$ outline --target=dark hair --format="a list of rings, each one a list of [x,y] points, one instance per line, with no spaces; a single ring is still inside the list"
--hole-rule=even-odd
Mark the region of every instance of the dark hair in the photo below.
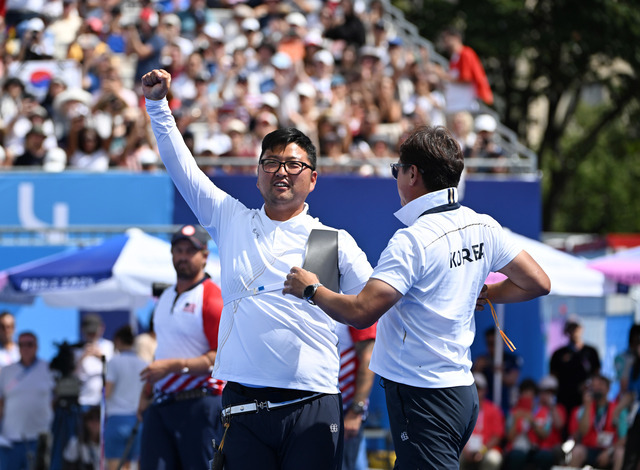
[[[597,380],[599,380],[605,383],[607,387],[610,387],[611,383],[611,380],[607,377],[603,375],[599,374],[595,374],[590,377],[590,381]]]
[[[78,144],[80,149],[84,152],[86,148],[86,139],[88,134],[91,134],[95,136],[95,148],[92,152],[96,152],[103,148],[103,139],[94,127],[87,126],[89,127],[83,127],[80,131],[78,135]]]
[[[265,136],[262,142],[262,148],[260,158],[260,160],[267,150],[277,151],[282,150],[292,143],[297,144],[300,148],[306,152],[311,165],[315,170],[316,166],[316,149],[310,138],[296,128],[290,127],[275,130]]]
[[[536,383],[533,379],[529,378],[524,378],[520,384],[518,389],[520,393],[521,393],[528,390],[533,390],[537,394],[538,388]]]
[[[117,330],[114,334],[114,340],[120,340],[124,345],[129,346],[133,346],[134,342],[134,335],[132,329],[130,325],[125,325]]]
[[[458,142],[454,139],[449,130],[442,126],[422,126],[415,129],[400,146],[400,161],[407,164],[416,165],[421,171],[424,184],[429,191],[435,191],[452,187],[457,187],[464,167],[464,158]]]
[[[15,85],[19,86],[24,94],[25,86],[24,82],[20,79],[16,77],[8,77],[3,84],[3,90],[6,91],[10,86]]]
[[[31,337],[37,344],[37,337],[34,332],[30,331],[23,331],[18,334],[18,338],[25,336]]]
[[[462,40],[463,38],[463,34],[461,30],[457,28],[452,26],[445,27],[441,32],[442,35],[452,36],[456,36]]]

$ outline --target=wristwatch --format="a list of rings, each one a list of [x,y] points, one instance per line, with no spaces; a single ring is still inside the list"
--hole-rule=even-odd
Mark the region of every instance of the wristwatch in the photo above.
[[[364,401],[360,401],[358,402],[354,402],[349,406],[349,410],[358,415],[360,415],[364,414],[367,410],[367,403]]]
[[[315,295],[318,288],[319,287],[323,285],[320,283],[316,283],[311,285],[306,286],[303,292],[303,299],[310,303],[310,304],[315,305],[315,302],[312,301],[313,296]]]

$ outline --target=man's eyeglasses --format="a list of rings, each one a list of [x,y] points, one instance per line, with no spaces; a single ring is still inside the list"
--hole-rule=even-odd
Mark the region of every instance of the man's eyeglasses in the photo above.
[[[277,160],[269,159],[264,159],[259,162],[264,172],[269,173],[277,173],[280,169],[281,166],[284,166],[286,172],[291,175],[297,175],[301,173],[305,168],[308,168],[314,172],[315,168],[303,162],[297,161],[292,160],[283,162]]]
[[[397,179],[398,177],[399,168],[405,167],[409,167],[413,166],[413,164],[403,163],[392,163],[390,164],[392,171],[392,175],[394,179]],[[418,168],[419,173],[424,173],[424,170]]]
[[[31,341],[25,341],[23,342],[18,342],[18,346],[21,347],[35,347],[35,342]]]

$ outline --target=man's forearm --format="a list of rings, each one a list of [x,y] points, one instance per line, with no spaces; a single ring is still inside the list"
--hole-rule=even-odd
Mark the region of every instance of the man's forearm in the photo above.
[[[356,343],[356,353],[358,357],[359,364],[356,377],[355,390],[353,401],[357,403],[360,402],[366,402],[369,398],[373,384],[375,373],[369,369],[369,365],[374,345],[374,339],[366,340]]]

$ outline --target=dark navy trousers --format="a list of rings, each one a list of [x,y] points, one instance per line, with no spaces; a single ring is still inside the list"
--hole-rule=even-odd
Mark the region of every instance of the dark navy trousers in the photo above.
[[[383,379],[392,436],[396,453],[396,463],[394,468],[398,470],[442,470],[459,469],[459,461],[460,455],[474,428],[479,409],[477,390],[475,385],[435,389],[421,388],[400,384],[389,380]]]
[[[205,396],[199,398],[177,401],[169,401],[162,403],[150,405],[144,413],[141,439],[140,470],[207,470],[209,461],[213,458],[212,439],[219,443],[222,436],[222,425],[220,420],[221,404],[221,396]]]
[[[342,461],[343,431],[342,401],[340,394],[324,394],[304,401],[270,410],[262,409],[256,413],[242,414],[231,416],[227,433],[224,441],[223,452],[225,456],[225,470],[244,470],[249,469],[272,470],[340,470]],[[283,402],[296,396],[287,396],[287,392],[280,389],[264,388],[249,389],[229,382],[223,392],[223,407],[257,401]]]

